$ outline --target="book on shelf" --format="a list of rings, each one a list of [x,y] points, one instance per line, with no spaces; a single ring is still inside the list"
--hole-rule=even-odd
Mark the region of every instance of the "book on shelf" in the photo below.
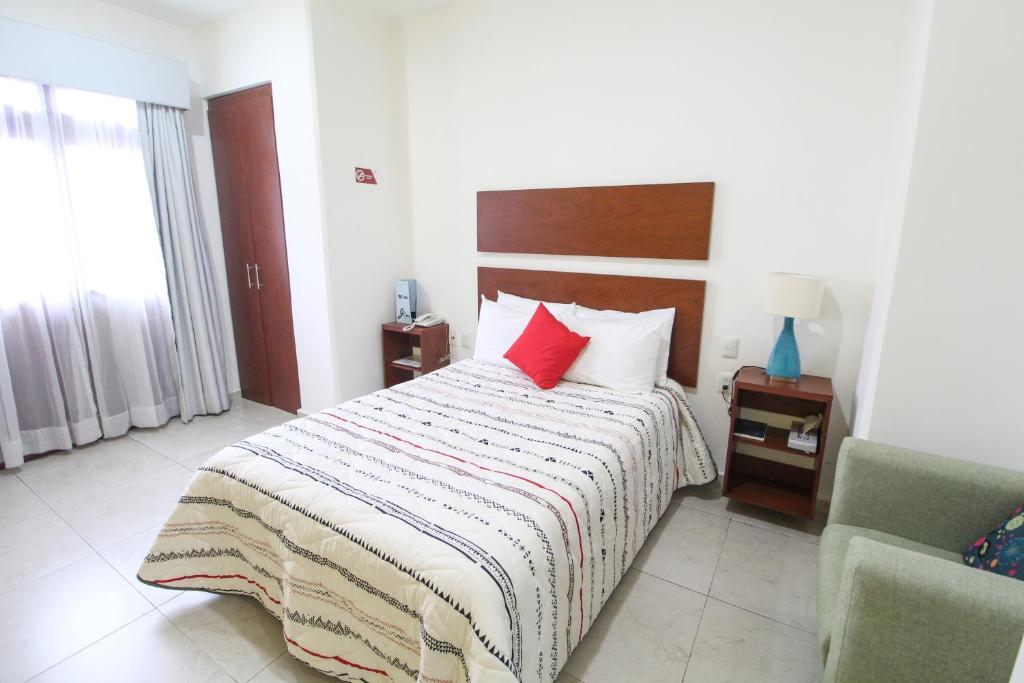
[[[792,421],[787,444],[789,448],[815,454],[818,444],[818,428],[813,429],[806,433],[803,433],[804,421]]]
[[[421,360],[413,356],[407,356],[393,361],[393,364],[415,369],[420,369],[422,366]]]
[[[741,418],[735,419],[734,432],[735,435],[763,442],[765,440],[767,432],[767,423]]]

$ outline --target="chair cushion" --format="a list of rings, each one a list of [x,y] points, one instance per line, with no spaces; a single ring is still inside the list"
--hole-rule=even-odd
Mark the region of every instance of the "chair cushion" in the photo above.
[[[959,563],[961,559],[959,554],[912,541],[901,537],[861,527],[838,524],[828,524],[820,540],[816,606],[819,641],[821,646],[823,660],[827,658],[832,627],[831,621],[834,613],[835,601],[843,573],[848,545],[852,538],[859,536],[926,555]]]
[[[1024,580],[1024,505],[1020,505],[998,526],[992,531],[981,537],[962,553],[964,563],[985,571],[989,571],[1018,579]]]

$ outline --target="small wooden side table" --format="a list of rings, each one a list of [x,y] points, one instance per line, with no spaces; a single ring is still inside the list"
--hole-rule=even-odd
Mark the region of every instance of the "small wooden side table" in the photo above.
[[[832,384],[829,378],[802,374],[797,382],[770,381],[763,370],[756,368],[743,368],[733,383],[731,420],[723,492],[726,497],[808,519],[813,518],[822,468],[833,396]],[[791,422],[819,412],[823,417],[818,436],[817,451],[811,453],[787,447]],[[765,441],[735,435],[735,422],[739,417],[768,424]]]
[[[385,388],[413,379],[417,375],[431,372],[449,364],[448,339],[448,324],[442,323],[428,327],[417,326],[407,332],[403,330],[406,324],[394,322],[382,324],[382,344]],[[420,367],[414,367],[396,362],[414,355],[414,347],[419,349]]]

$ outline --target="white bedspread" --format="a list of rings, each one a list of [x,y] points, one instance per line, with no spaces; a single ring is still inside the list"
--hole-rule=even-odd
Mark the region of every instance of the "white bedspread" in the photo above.
[[[155,586],[252,595],[281,620],[290,653],[311,666],[347,681],[552,681],[596,617],[678,487],[712,481],[716,471],[680,387],[673,382],[648,395],[631,395],[570,382],[543,392],[516,370],[465,360],[429,375],[258,434],[219,452],[196,473],[138,573],[141,580]]]

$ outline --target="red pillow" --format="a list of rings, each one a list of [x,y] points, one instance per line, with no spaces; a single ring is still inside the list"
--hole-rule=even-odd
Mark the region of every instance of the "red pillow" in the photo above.
[[[575,333],[555,318],[541,302],[520,336],[505,353],[504,357],[514,364],[533,380],[536,385],[543,389],[549,389],[557,385],[559,381],[576,359],[591,338]]]

